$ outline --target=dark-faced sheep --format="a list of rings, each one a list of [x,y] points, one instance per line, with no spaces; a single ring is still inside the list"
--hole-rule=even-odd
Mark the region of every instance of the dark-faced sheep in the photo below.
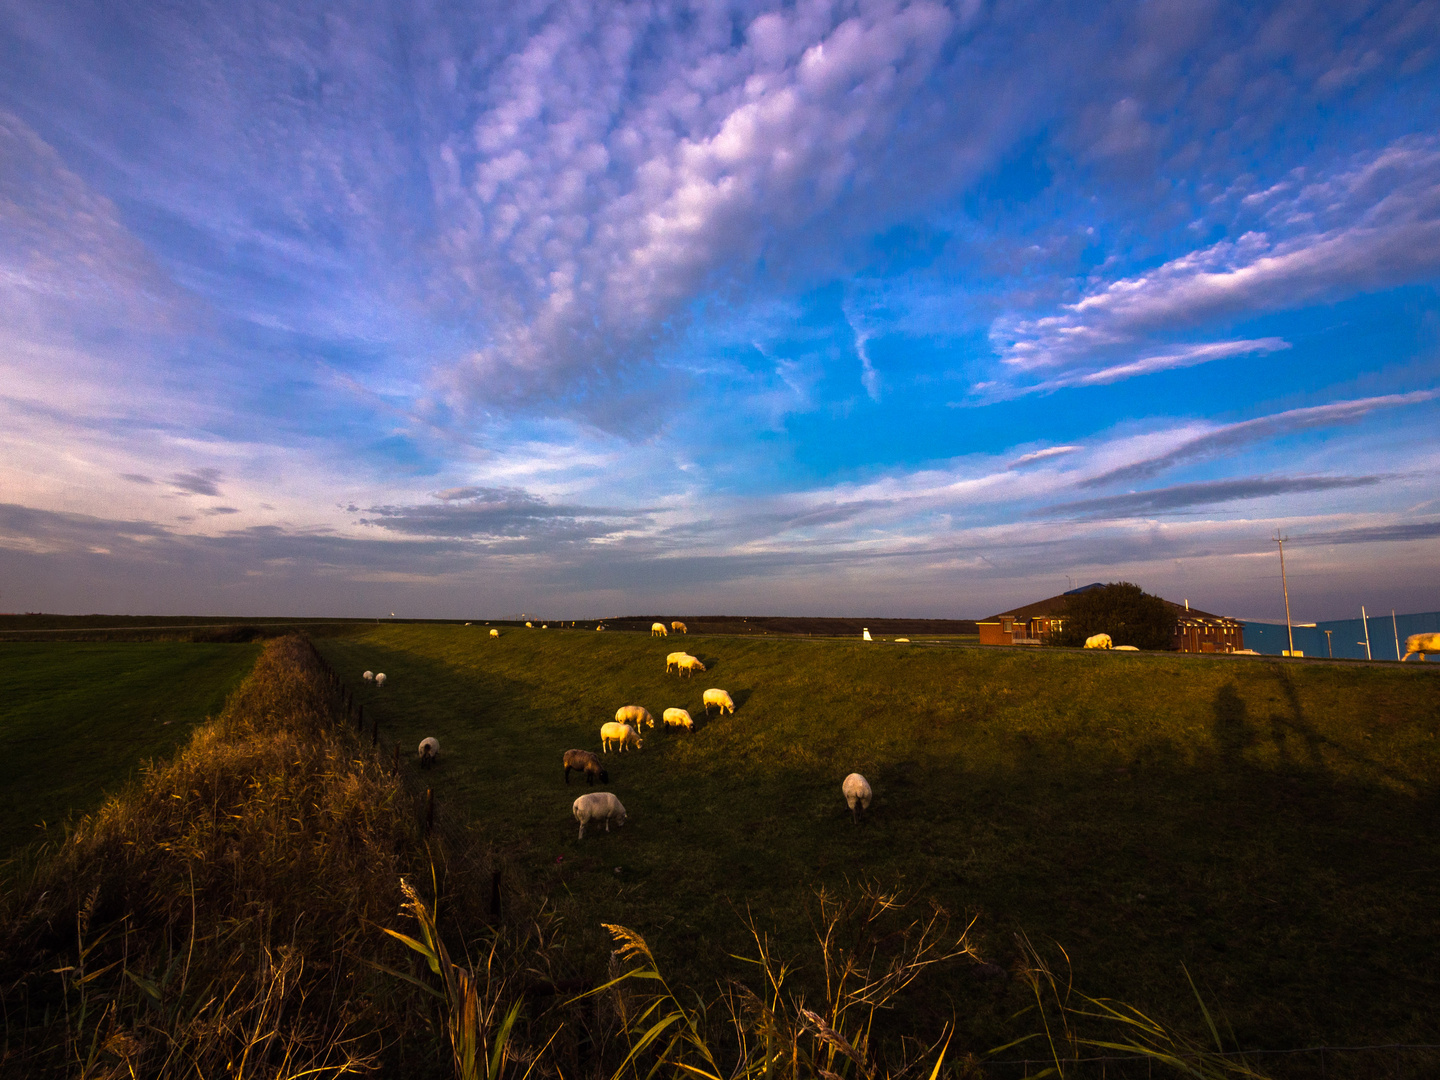
[[[419,763],[422,768],[430,768],[438,759],[440,746],[438,740],[433,737],[426,737],[419,745]]]
[[[609,777],[598,756],[592,752],[578,749],[571,749],[564,753],[563,760],[565,784],[569,784],[569,774],[572,770],[583,772],[588,786],[596,782],[609,783]]]

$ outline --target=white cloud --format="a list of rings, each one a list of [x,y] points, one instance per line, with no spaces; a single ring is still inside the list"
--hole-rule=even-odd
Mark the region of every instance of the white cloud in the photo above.
[[[1023,392],[1034,375],[1043,376],[1038,388],[1099,383],[1239,354],[1285,347],[1275,339],[1215,342],[1157,348],[1157,344],[1210,321],[1296,307],[1432,277],[1440,268],[1440,139],[1414,137],[1400,140],[1321,179],[1307,182],[1303,170],[1244,201],[1250,211],[1263,210],[1264,227],[1174,258],[1146,273],[1093,284],[1084,296],[1053,314],[1036,318],[1008,315],[996,320],[989,333],[1010,383]]]

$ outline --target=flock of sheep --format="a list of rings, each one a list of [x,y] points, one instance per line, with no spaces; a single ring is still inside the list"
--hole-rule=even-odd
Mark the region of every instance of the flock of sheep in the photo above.
[[[642,705],[625,705],[617,709],[614,720],[603,724],[600,731],[602,753],[643,749],[642,730],[655,727],[654,717]],[[618,829],[626,823],[626,810],[612,792],[589,792],[578,797],[572,805],[572,813],[579,826],[579,838],[583,840],[587,826],[604,824],[607,833],[613,823]],[[588,784],[609,783],[609,775],[599,755],[591,751],[570,748],[562,757],[563,776],[567,786],[572,770],[583,774]],[[872,803],[872,790],[867,780],[859,773],[850,773],[842,782],[842,793],[856,824]],[[682,651],[670,653],[666,658],[666,673],[673,671],[684,677],[707,669],[700,659]],[[703,692],[702,699],[707,719],[713,707],[722,716],[735,713],[735,703],[725,689],[711,688]],[[663,725],[694,732],[694,722],[688,710],[673,707],[663,710]],[[428,769],[439,760],[440,743],[434,736],[423,739],[419,745],[419,765]],[[366,670],[362,676],[366,680],[383,687],[387,676]],[[667,628],[659,621],[651,626],[652,636],[666,636]],[[670,627],[680,633],[688,633],[686,625],[676,620]],[[490,637],[499,637],[499,631],[491,628]]]

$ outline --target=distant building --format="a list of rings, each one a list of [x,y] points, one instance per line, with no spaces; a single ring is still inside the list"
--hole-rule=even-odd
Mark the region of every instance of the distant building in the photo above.
[[[978,623],[981,644],[1000,645],[1047,645],[1063,628],[1068,597],[1106,587],[1097,582],[993,616]],[[1198,653],[1233,652],[1244,649],[1244,624],[1238,620],[1215,615],[1190,606],[1163,600],[1177,615],[1173,646],[1177,651]]]

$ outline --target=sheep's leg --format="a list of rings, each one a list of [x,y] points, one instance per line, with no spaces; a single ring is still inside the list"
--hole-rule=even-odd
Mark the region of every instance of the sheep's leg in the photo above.
[[[585,828],[585,823],[582,821],[579,828],[579,836],[578,838],[583,840]]]
[[[569,776],[570,768],[567,764],[564,768],[564,777],[565,783],[568,787],[569,781]]]

